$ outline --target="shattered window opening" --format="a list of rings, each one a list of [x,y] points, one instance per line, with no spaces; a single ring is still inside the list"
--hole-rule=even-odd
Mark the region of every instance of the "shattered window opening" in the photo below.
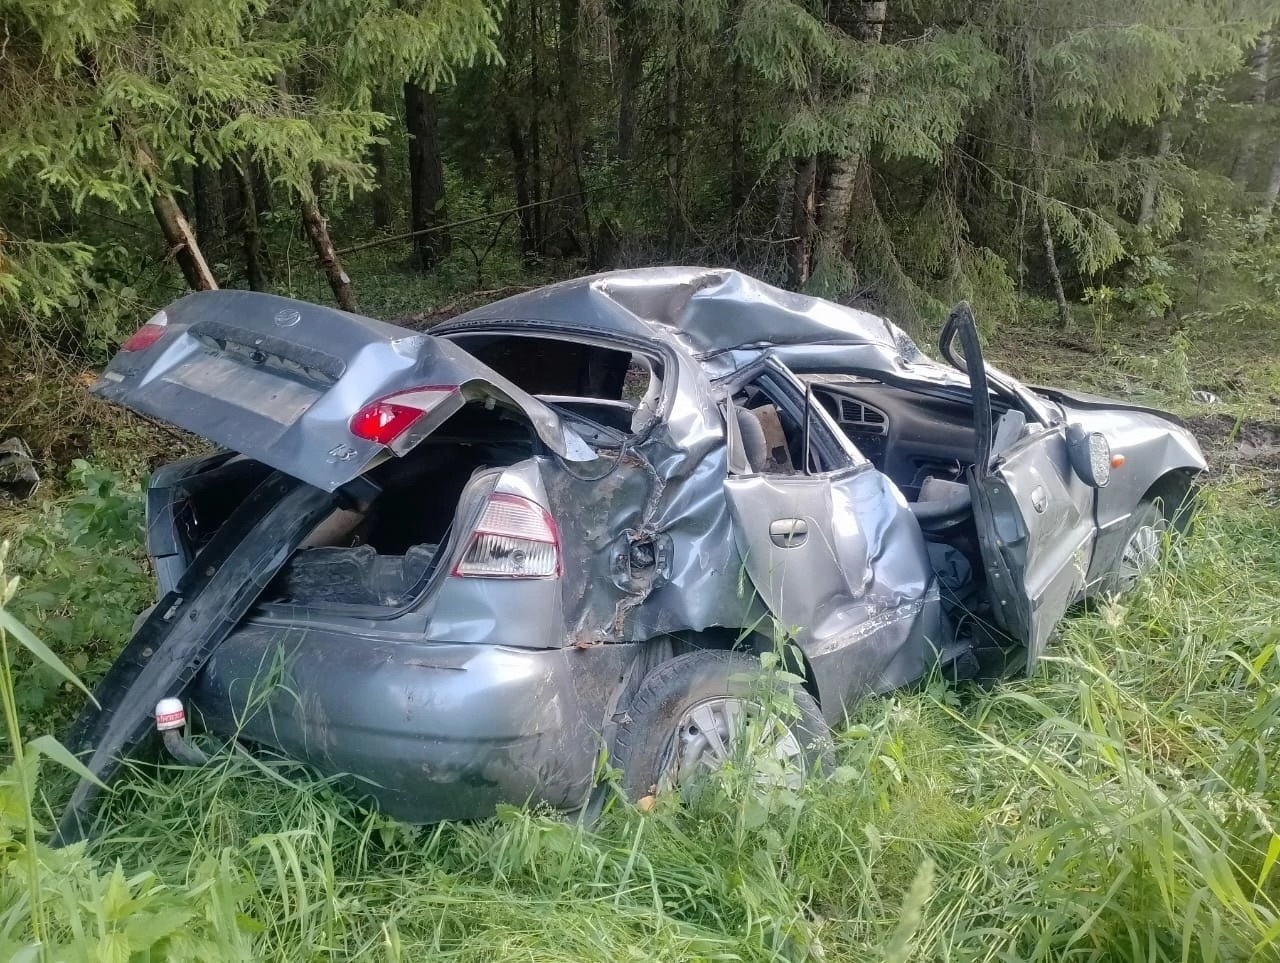
[[[803,474],[806,458],[803,402],[788,394],[771,375],[765,375],[747,384],[733,395],[732,402],[738,438],[746,463],[754,473],[781,475]],[[813,474],[821,474],[865,462],[826,422],[826,411],[815,401],[809,416],[811,420],[808,459]]]
[[[524,390],[549,404],[614,430],[629,433],[639,433],[657,414],[663,387],[663,365],[659,359],[645,354],[597,345],[577,339],[520,334],[459,334],[451,337],[461,348]]]

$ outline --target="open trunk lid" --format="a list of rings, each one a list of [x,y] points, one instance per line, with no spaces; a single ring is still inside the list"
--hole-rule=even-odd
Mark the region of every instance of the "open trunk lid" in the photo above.
[[[257,292],[226,290],[191,294],[157,313],[113,358],[91,390],[102,397],[177,426],[329,492],[391,455],[404,454],[467,402],[482,399],[523,412],[543,442],[554,452],[574,462],[595,459],[596,453],[560,421],[554,411],[448,341],[342,311]]]

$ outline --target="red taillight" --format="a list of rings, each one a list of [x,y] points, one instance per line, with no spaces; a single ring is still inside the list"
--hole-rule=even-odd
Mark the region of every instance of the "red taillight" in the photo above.
[[[514,578],[554,578],[560,575],[560,547],[557,526],[548,512],[534,501],[514,494],[495,493],[490,496],[480,520],[472,531],[466,551],[452,574],[461,577]]]
[[[349,425],[351,432],[356,436],[388,447],[423,416],[431,411],[457,390],[457,386],[425,386],[399,392],[373,402],[360,409],[352,418]]]
[[[378,402],[361,409],[352,419],[350,426],[352,433],[362,438],[387,445],[409,428],[424,413],[419,409],[388,402]]]
[[[159,311],[121,345],[120,350],[126,352],[137,352],[147,349],[157,342],[167,331],[168,318],[164,311]]]

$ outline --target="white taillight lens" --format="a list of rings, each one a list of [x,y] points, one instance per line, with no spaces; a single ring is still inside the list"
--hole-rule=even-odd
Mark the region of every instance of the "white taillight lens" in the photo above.
[[[540,505],[521,496],[503,493],[495,493],[490,496],[480,520],[473,530],[465,553],[455,569],[454,575],[461,577],[513,578],[552,578],[560,575],[560,555],[558,533],[554,520]]]

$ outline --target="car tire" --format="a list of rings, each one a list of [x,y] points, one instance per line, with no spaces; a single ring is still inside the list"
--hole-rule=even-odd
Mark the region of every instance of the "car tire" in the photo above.
[[[1168,519],[1159,503],[1152,500],[1142,500],[1126,522],[1119,556],[1116,561],[1115,568],[1104,577],[1103,590],[1105,594],[1120,595],[1129,591],[1146,575],[1159,566],[1163,553],[1166,531],[1169,525]]]
[[[764,714],[760,703],[772,685],[781,698],[789,699],[799,712],[786,718],[771,713],[760,731],[762,750],[766,739],[774,739],[774,752],[796,763],[797,783],[831,764],[832,752],[831,734],[813,697],[800,687],[767,681],[758,657],[719,650],[702,650],[678,656],[658,665],[642,681],[614,738],[614,766],[621,771],[621,788],[628,799],[641,804],[679,785],[678,771],[682,761],[689,768],[714,768],[735,750],[731,737],[742,729],[733,722],[742,711]]]

